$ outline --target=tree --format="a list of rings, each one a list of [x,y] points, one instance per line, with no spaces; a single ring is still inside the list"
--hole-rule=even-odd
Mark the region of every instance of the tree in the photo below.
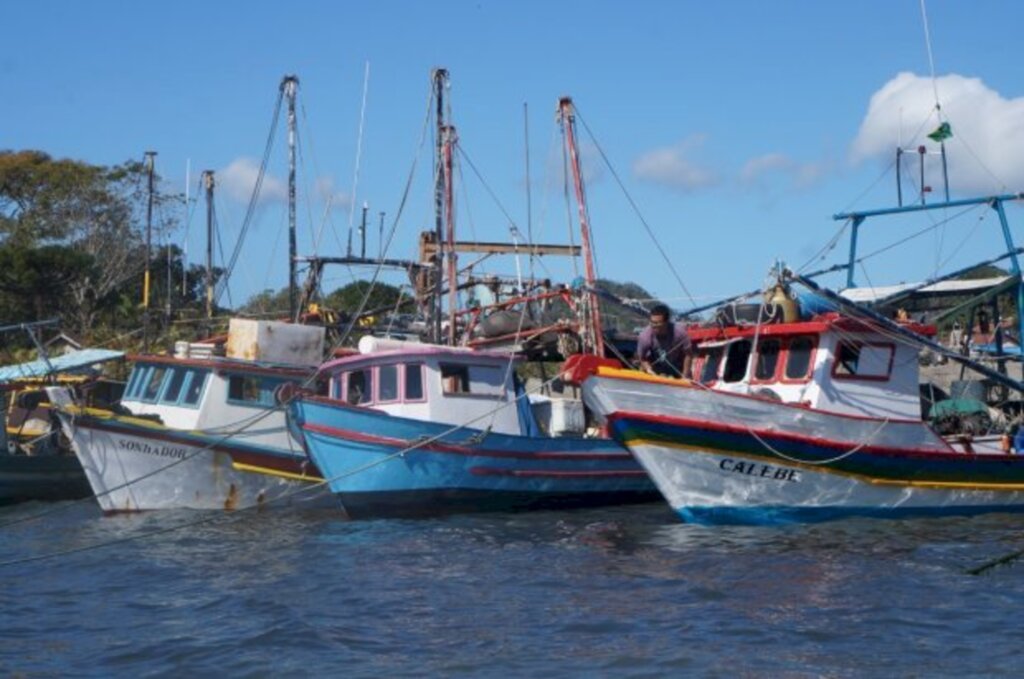
[[[55,160],[41,151],[0,151],[0,242],[12,252],[54,246],[66,247],[93,261],[90,267],[82,260],[72,270],[51,272],[61,284],[60,298],[68,297],[71,303],[65,306],[66,319],[72,330],[88,337],[100,313],[123,304],[123,292],[134,281],[139,281],[146,264],[144,241],[145,215],[148,199],[148,173],[142,162],[132,161],[111,167],[95,166],[72,160]],[[179,200],[177,196],[158,193],[154,195],[154,240],[174,228],[176,223],[173,213],[165,208]],[[22,281],[12,280],[13,272],[7,276],[7,287],[25,290],[32,286],[31,266],[17,270],[28,277]]]
[[[373,287],[364,305],[363,301],[371,285],[370,281],[358,280],[337,289],[329,294],[324,299],[322,306],[351,314],[382,309],[391,309],[396,305],[402,295],[400,288],[385,283],[377,282]]]

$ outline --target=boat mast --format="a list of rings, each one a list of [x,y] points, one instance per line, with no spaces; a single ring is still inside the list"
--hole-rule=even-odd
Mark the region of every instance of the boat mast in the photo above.
[[[144,353],[148,353],[149,349],[150,292],[151,272],[152,220],[154,193],[154,170],[156,151],[146,151],[144,155],[146,169],[148,177],[146,233],[146,255],[143,292],[143,333]]]
[[[289,251],[289,318],[294,321],[298,320],[296,264],[297,256],[296,233],[296,123],[295,102],[298,83],[298,78],[292,74],[282,78],[281,89],[288,101],[288,138],[289,160],[288,197]]]
[[[585,266],[585,278],[588,289],[587,297],[589,306],[589,326],[583,336],[586,345],[590,334],[589,345],[598,356],[604,355],[603,336],[598,301],[596,293],[596,277],[588,218],[588,212],[583,184],[580,160],[576,140],[574,108],[571,97],[562,97],[559,102],[559,118],[562,125],[572,169],[580,223],[581,241]]]
[[[457,139],[455,128],[447,125],[444,129],[443,160],[443,172],[445,184],[445,206],[447,221],[447,240],[446,251],[447,275],[449,294],[449,322],[448,343],[454,346],[456,342],[456,315],[458,304],[457,261],[455,245],[454,202],[453,181],[453,152]]]
[[[206,259],[206,319],[212,319],[213,315],[214,288],[213,273],[214,212],[214,203],[213,198],[215,182],[213,170],[202,171],[202,183],[205,189],[207,213],[207,236]]]
[[[441,247],[444,236],[444,188],[445,178],[442,170],[445,122],[444,111],[444,90],[448,82],[448,73],[446,69],[439,68],[434,70],[433,77],[436,108],[436,144],[435,191],[435,241],[438,246],[434,261],[434,287],[433,302],[431,306],[430,333],[432,342],[440,344],[442,337],[441,323],[442,319],[442,298],[444,278],[441,274],[441,263],[443,254]]]

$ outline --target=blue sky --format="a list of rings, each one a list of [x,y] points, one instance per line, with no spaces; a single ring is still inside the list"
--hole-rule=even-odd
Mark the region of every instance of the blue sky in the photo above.
[[[375,253],[377,214],[384,210],[389,228],[414,160],[418,171],[390,256],[413,257],[417,231],[433,225],[429,144],[418,149],[432,67],[450,70],[452,116],[463,150],[487,183],[485,187],[465,162],[457,201],[460,236],[507,241],[509,224],[489,194],[492,190],[523,233],[527,230],[523,104],[529,106],[531,227],[537,241],[567,242],[554,111],[559,95],[572,95],[593,138],[580,129],[600,275],[640,283],[678,308],[759,286],[775,258],[802,266],[837,233],[834,212],[895,204],[895,174],[886,171],[898,142],[915,147],[935,127],[934,96],[919,0],[675,2],[402,1],[354,2],[36,2],[5,6],[5,37],[0,59],[0,148],[38,150],[100,164],[119,163],[153,148],[168,190],[184,191],[186,164],[192,166],[192,195],[201,169],[214,169],[219,181],[217,211],[227,252],[231,250],[245,211],[244,197],[264,147],[281,77],[292,72],[300,78],[299,252],[310,255],[321,228],[320,254],[337,254],[347,238],[365,66],[370,72],[355,205],[369,202],[372,227],[368,250]],[[971,196],[1024,189],[1024,104],[1024,77],[1012,52],[1024,20],[1024,2],[930,0],[927,6],[939,98],[955,133],[948,144],[954,195]],[[1002,248],[996,221],[982,208],[863,264],[858,283],[894,283],[977,262]],[[265,197],[231,286],[235,304],[257,290],[285,286],[287,238],[281,192],[287,171],[283,128],[278,131]],[[868,222],[860,251],[868,253],[954,213],[924,221]],[[600,154],[604,153],[680,275],[687,294],[659,254]],[[189,251],[197,259],[203,248],[201,209],[189,224]],[[829,255],[810,264],[811,269],[845,260],[845,237]],[[1014,206],[1008,213],[1018,242],[1024,241],[1024,215]],[[329,286],[344,284],[359,272],[332,271]],[[552,261],[545,271],[565,281],[573,272]],[[940,190],[931,156],[928,182]],[[334,194],[326,223],[324,194]],[[917,187],[904,185],[911,201]]]

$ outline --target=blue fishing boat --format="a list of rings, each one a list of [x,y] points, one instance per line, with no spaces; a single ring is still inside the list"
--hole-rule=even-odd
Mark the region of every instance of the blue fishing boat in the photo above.
[[[366,338],[360,344],[361,353],[324,364],[319,373],[330,382],[328,397],[297,393],[289,402],[289,418],[294,434],[302,437],[307,451],[350,517],[406,516],[455,512],[583,507],[657,500],[657,491],[645,472],[626,450],[587,425],[581,401],[567,398],[528,398],[516,378],[510,354]]]

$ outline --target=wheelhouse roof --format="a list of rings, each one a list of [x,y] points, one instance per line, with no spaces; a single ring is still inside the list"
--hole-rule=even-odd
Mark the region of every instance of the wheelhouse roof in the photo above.
[[[326,363],[320,368],[321,372],[331,372],[370,365],[397,363],[428,359],[465,364],[482,364],[498,366],[507,365],[510,360],[517,362],[523,359],[518,356],[507,353],[467,349],[458,347],[450,347],[424,344],[416,347],[404,347],[399,349],[379,351],[366,354],[359,354],[343,357]]]
[[[786,337],[812,335],[818,335],[834,330],[857,334],[874,334],[885,331],[868,320],[858,319],[836,313],[829,313],[816,316],[809,320],[789,323],[765,324],[758,325],[754,324],[744,325],[704,327],[693,326],[688,329],[689,336],[694,342],[706,343],[718,340],[726,340],[753,337]],[[935,326],[915,323],[900,323],[900,325],[911,332],[927,337],[936,335]]]
[[[284,366],[218,357],[208,358],[188,358],[157,354],[134,354],[128,356],[127,360],[138,363],[210,369],[218,373],[242,373],[262,375],[272,375],[284,377],[306,377],[316,372],[316,367],[312,366],[308,367]]]

